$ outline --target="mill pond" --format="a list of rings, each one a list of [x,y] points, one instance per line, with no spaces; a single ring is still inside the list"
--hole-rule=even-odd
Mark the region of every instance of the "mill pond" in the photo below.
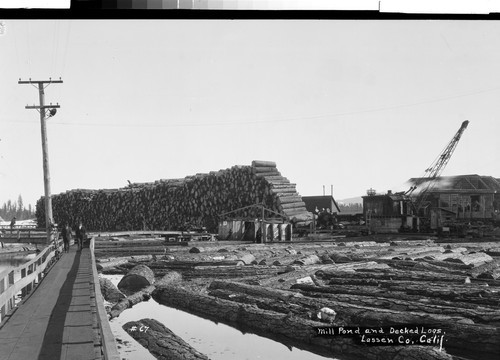
[[[122,352],[145,351],[122,327],[129,322],[152,318],[157,320],[197,350],[214,359],[259,359],[263,358],[310,359],[328,358],[345,360],[372,357],[386,359],[413,354],[440,359],[496,359],[500,353],[499,337],[500,311],[498,300],[500,282],[490,275],[498,267],[500,253],[496,242],[432,238],[398,235],[381,235],[369,237],[257,244],[233,241],[191,242],[185,246],[168,246],[163,239],[120,239],[104,236],[96,238],[96,254],[102,278],[110,277],[116,286],[120,277],[141,266],[148,267],[154,279],[151,285],[129,297],[134,305],[120,313],[111,303],[111,324]],[[364,344],[352,336],[318,336],[318,327],[378,329],[382,327],[388,331],[378,336],[366,333]],[[428,331],[442,331],[445,335],[426,333],[413,335],[390,334],[390,328],[409,328],[415,324]],[[138,253],[138,249],[147,242],[148,255]],[[323,318],[322,310],[333,312],[331,319]],[[382,339],[393,343],[388,346],[375,346]]]
[[[272,340],[250,333],[245,333],[227,325],[209,320],[160,304],[152,298],[146,302],[139,303],[130,309],[126,310],[110,322],[111,328],[116,337],[121,358],[129,360],[140,359],[155,359],[145,348],[135,342],[122,327],[129,321],[146,318],[156,319],[165,325],[196,349],[205,354],[212,360],[232,360],[236,359],[249,360],[267,359],[286,360],[318,360],[327,358],[305,351],[284,345]],[[117,285],[122,276],[121,275],[103,275]]]

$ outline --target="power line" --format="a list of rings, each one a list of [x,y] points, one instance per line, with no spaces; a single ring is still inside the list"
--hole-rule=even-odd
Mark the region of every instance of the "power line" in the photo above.
[[[66,33],[66,40],[64,48],[64,52],[62,66],[61,75],[64,76],[65,74],[65,70],[67,54],[68,49],[71,30],[71,26],[72,24],[70,20],[68,23],[68,30],[64,33]]]
[[[454,95],[415,102],[411,103],[388,106],[343,112],[297,117],[290,117],[279,119],[256,120],[244,121],[215,122],[203,123],[173,123],[151,124],[146,123],[134,124],[118,123],[74,122],[70,123],[64,122],[57,122],[51,121],[51,124],[57,125],[70,126],[106,127],[119,127],[123,128],[130,127],[155,128],[182,127],[196,127],[219,126],[230,126],[253,125],[286,122],[310,120],[333,117],[338,117],[384,111],[401,108],[416,106],[424,104],[437,102],[475,95],[483,93],[497,91],[500,87],[492,88]]]
[[[280,119],[257,120],[245,121],[218,122],[214,123],[186,123],[164,124],[128,124],[122,123],[118,124],[94,123],[75,123],[53,122],[54,124],[63,125],[96,126],[121,127],[192,127],[215,126],[247,125],[286,122],[318,119],[332,117],[338,117],[390,110],[400,108],[410,107],[429,103],[433,103],[443,101],[495,91],[500,90],[500,87],[495,87],[487,89],[461,94],[425,100],[417,102],[397,105],[374,108],[362,110],[357,110],[348,112],[324,114],[299,117],[292,117]]]

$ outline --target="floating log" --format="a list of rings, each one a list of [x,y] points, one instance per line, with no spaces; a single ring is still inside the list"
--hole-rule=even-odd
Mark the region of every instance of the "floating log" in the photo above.
[[[352,261],[352,259],[348,254],[342,253],[333,252],[328,254],[331,259],[332,260],[336,263],[351,263]]]
[[[444,261],[422,258],[424,259],[418,259],[418,261],[423,262],[429,263],[429,264],[437,266],[454,270],[466,270],[471,269],[474,267],[471,265],[465,265],[461,263],[453,263],[448,261]]]
[[[378,269],[382,270],[391,268],[388,265],[383,263],[378,263],[374,261],[364,261],[362,262],[355,262],[336,264],[325,266],[321,268],[315,276],[322,276],[322,272],[328,274],[333,272],[344,271],[348,271],[353,272],[360,269]]]
[[[310,255],[303,257],[294,261],[293,264],[301,265],[303,266],[307,265],[311,265],[316,264],[321,262],[320,258],[316,255]]]
[[[429,299],[436,298],[453,302],[465,302],[473,304],[489,306],[498,306],[498,293],[494,290],[492,290],[485,286],[470,284],[465,284],[461,285],[455,284],[444,285],[443,283],[435,283],[419,284],[412,281],[408,281],[368,280],[363,280],[372,282],[363,285],[370,285],[380,287],[393,292],[401,292],[410,295],[415,295]],[[332,279],[328,282],[332,284],[347,284],[350,280],[340,279]],[[358,280],[358,285],[362,285],[362,280]]]
[[[249,253],[245,254],[239,254],[237,255],[237,259],[243,262],[244,262],[245,265],[249,265],[255,262],[256,262],[255,256],[252,254]]]
[[[195,349],[160,322],[154,319],[142,319],[138,321],[132,321],[123,325],[123,329],[149,351],[152,355],[158,359],[181,360],[208,360],[208,357]]]
[[[132,307],[136,304],[146,300],[150,300],[151,294],[155,289],[155,285],[151,285],[121,300],[111,308],[109,315],[110,315],[110,319],[117,317],[125,310]]]
[[[266,278],[277,274],[281,271],[275,267],[268,266],[268,267],[256,265],[244,266],[238,265],[236,266],[209,266],[195,267],[192,269],[183,271],[182,275],[184,279],[203,278],[256,278]],[[156,274],[162,274],[162,271],[157,271]]]
[[[348,303],[351,302],[360,305],[400,311],[410,311],[425,312],[445,315],[458,316],[470,319],[476,323],[497,325],[500,321],[500,309],[493,309],[463,308],[449,302],[436,303],[420,302],[415,298],[406,298],[398,293],[379,292],[375,292],[370,288],[360,288],[356,294],[352,293],[346,293],[337,286],[317,286],[309,284],[302,284],[298,283],[291,286],[292,290],[299,290],[305,295],[310,297],[321,296],[322,299],[330,299],[336,301]],[[324,296],[319,295],[324,294]]]
[[[182,281],[182,277],[180,273],[173,271],[169,271],[163,275],[161,279],[155,281],[154,285],[157,286],[163,285],[167,285],[173,283],[178,283]]]
[[[481,273],[481,274],[476,277],[479,279],[491,279],[495,280],[500,279],[500,269],[498,268],[490,270]]]
[[[102,261],[97,262],[97,266],[98,270],[101,270],[115,267],[121,265],[125,264],[127,263],[129,258],[118,258],[120,259],[115,259],[107,261]]]
[[[484,273],[497,270],[500,266],[500,259],[497,259],[490,262],[480,265],[476,266],[470,270],[470,274],[475,277],[477,277]]]
[[[109,302],[115,303],[125,298],[126,296],[108,279],[100,277],[99,280],[101,292],[103,296],[104,299]]]
[[[334,270],[330,269],[321,270],[316,273],[317,277],[325,279],[338,278],[349,279],[393,280],[403,280],[419,282],[436,282],[440,281],[445,282],[453,282],[461,285],[464,281],[465,277],[458,275],[453,275],[442,273],[428,273],[413,271],[402,271],[395,269],[387,269],[380,271],[374,271],[377,269],[364,269],[370,271],[363,271],[359,269],[355,272]]]
[[[452,256],[454,257],[443,259],[446,261],[450,261],[463,264],[465,265],[469,265],[478,266],[493,261],[493,258],[489,255],[485,254],[487,253],[479,252],[481,253],[465,254],[461,254],[457,256]]]
[[[150,268],[145,265],[137,265],[128,272],[121,280],[118,284],[118,287],[124,294],[129,295],[133,294],[142,289],[154,283],[154,273]]]
[[[322,263],[325,264],[333,264],[334,262],[330,257],[328,254],[322,254],[320,257]]]

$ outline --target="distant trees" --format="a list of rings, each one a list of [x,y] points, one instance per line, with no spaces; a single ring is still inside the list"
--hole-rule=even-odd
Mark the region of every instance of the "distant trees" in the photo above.
[[[11,201],[10,199],[1,206],[0,211],[0,217],[7,221],[11,220],[14,216],[18,220],[23,220],[35,218],[35,214],[32,208],[31,204],[29,204],[27,210],[24,206],[24,202],[20,193],[16,202]]]
[[[350,203],[348,204],[339,204],[340,214],[345,213],[345,214],[354,213],[363,213],[363,207],[361,203]]]

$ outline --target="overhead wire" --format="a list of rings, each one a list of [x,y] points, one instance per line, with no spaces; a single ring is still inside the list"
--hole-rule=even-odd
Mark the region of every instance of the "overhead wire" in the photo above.
[[[16,34],[13,34],[13,40],[15,49],[16,57],[17,62],[15,63],[19,66],[21,63],[19,56],[19,52],[17,40],[18,36],[17,31],[17,27],[16,29]]]
[[[26,34],[27,52],[28,54],[26,64],[27,62],[28,71],[31,75],[31,56],[30,37],[30,23],[28,20],[26,28]]]
[[[242,121],[221,122],[209,123],[187,123],[165,124],[147,124],[143,123],[139,124],[126,124],[122,123],[118,124],[102,123],[76,123],[54,122],[54,124],[65,125],[97,126],[120,127],[192,127],[215,126],[221,126],[263,124],[285,122],[309,120],[332,117],[337,117],[376,112],[391,110],[400,108],[416,106],[429,103],[433,103],[443,101],[495,91],[500,90],[500,87],[493,87],[495,88],[484,89],[466,93],[420,101],[411,103],[388,106],[347,112],[324,114],[299,117],[293,117],[277,119]]]
[[[64,76],[65,74],[66,61],[69,44],[70,35],[71,31],[72,23],[70,19],[67,23],[68,24],[68,28],[66,32],[66,39],[64,47],[64,54],[62,60],[61,72],[61,76]]]
[[[71,123],[56,121],[50,123],[60,125],[93,126],[116,127],[151,127],[155,128],[170,127],[193,127],[216,126],[229,126],[234,125],[238,126],[243,125],[261,124],[285,122],[308,120],[311,120],[330,117],[338,117],[366,113],[390,110],[398,108],[421,105],[423,104],[449,100],[451,99],[475,95],[482,93],[495,91],[500,89],[500,87],[496,87],[457,95],[431,99],[427,101],[423,101],[405,104],[361,110],[348,112],[324,114],[300,117],[294,117],[278,119],[243,121],[220,122],[212,123],[194,123],[154,124],[140,123],[142,124],[129,124],[119,123],[121,124],[105,123],[75,122]]]
[[[55,45],[57,42],[57,29],[58,21],[56,20],[54,20],[53,27],[53,33],[52,50],[51,69],[52,74],[54,74],[55,70],[55,66],[57,54],[57,49]]]
[[[55,69],[54,68],[53,73],[54,77],[56,75],[55,71],[56,71],[56,69],[60,69],[60,53],[59,49],[60,41],[61,35],[60,37],[61,25],[61,20],[56,20],[56,24],[57,34],[54,46],[55,48]]]

